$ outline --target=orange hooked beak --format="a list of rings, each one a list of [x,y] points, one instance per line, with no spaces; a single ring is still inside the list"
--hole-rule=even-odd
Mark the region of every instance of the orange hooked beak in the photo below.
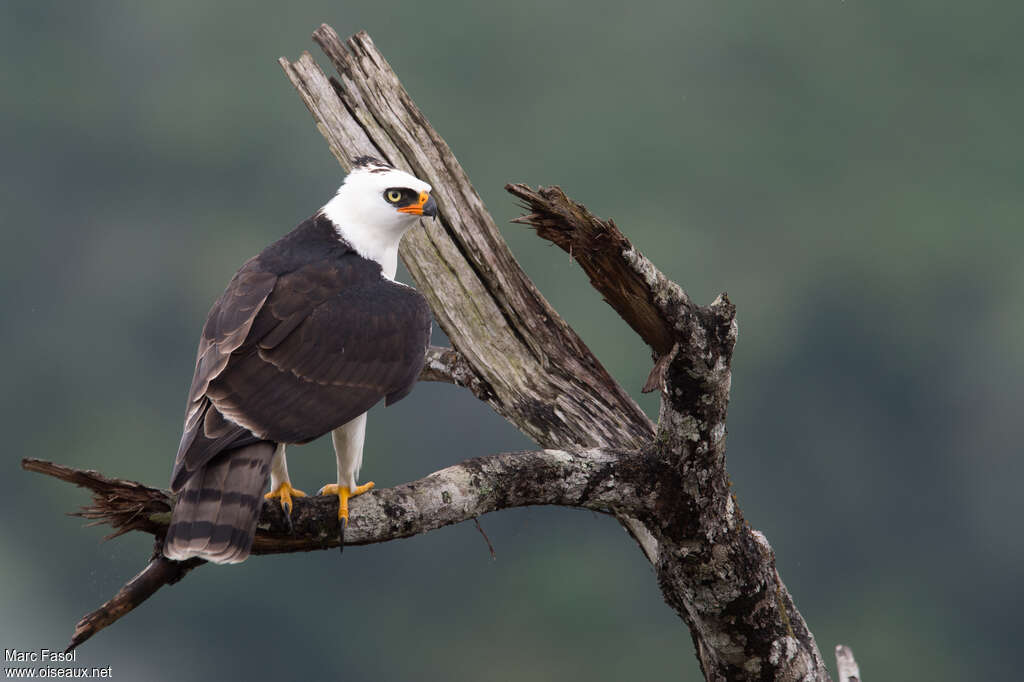
[[[428,216],[429,217],[435,217],[437,214],[437,205],[433,198],[426,192],[421,192],[418,199],[417,203],[399,208],[398,207],[397,211],[404,214]]]

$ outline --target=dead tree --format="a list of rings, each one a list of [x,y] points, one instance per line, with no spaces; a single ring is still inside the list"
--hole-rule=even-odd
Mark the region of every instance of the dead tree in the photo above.
[[[653,368],[644,390],[661,392],[659,423],[653,424],[523,273],[451,150],[418,109],[367,34],[361,32],[344,42],[325,24],[313,36],[337,70],[328,78],[309,54],[280,62],[342,167],[359,155],[375,155],[430,182],[441,216],[406,235],[400,255],[453,347],[431,349],[421,380],[449,382],[468,389],[544,449],[473,458],[410,483],[355,497],[346,542],[366,544],[407,537],[505,508],[530,505],[583,507],[615,517],[630,533],[653,566],[664,598],[688,627],[706,680],[828,680],[828,673],[813,636],[776,571],[773,551],[763,535],[749,526],[732,491],[725,465],[726,418],[737,329],[734,306],[724,293],[707,306],[697,305],[633,246],[613,222],[595,216],[556,187],[535,189],[519,184],[505,186],[527,211],[517,222],[532,226],[540,236],[568,252],[589,278],[592,286],[652,349]],[[34,459],[22,465],[92,489],[93,501],[79,515],[114,526],[116,535],[136,529],[155,535],[157,548],[149,565],[108,602],[78,623],[69,648],[76,646],[138,605],[163,585],[176,582],[204,561],[171,562],[158,554],[174,500],[166,491]],[[276,504],[264,505],[253,554],[305,551],[337,546],[336,500],[322,496],[296,499],[291,525]],[[853,664],[846,649],[840,660]]]

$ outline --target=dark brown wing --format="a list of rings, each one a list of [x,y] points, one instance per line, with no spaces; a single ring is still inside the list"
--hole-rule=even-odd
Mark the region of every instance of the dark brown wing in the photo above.
[[[185,422],[192,420],[201,407],[202,398],[210,381],[224,369],[231,354],[245,342],[255,319],[277,282],[277,275],[259,269],[255,258],[247,262],[232,279],[224,292],[211,308],[199,344],[193,381],[189,393],[189,407]]]
[[[351,420],[387,396],[389,404],[407,394],[421,371],[430,330],[429,308],[419,292],[381,277],[379,267],[351,253],[308,263],[279,275],[259,270],[268,266],[255,259],[245,265],[212,309],[200,345],[185,427],[172,476],[172,490],[178,490],[190,476],[219,452],[261,440],[290,443],[307,442]]]
[[[262,268],[258,257],[248,260],[231,280],[223,293],[210,310],[199,343],[193,380],[190,388],[183,432],[172,475],[171,489],[178,491],[191,474],[214,454],[229,447],[254,441],[248,434],[224,419],[211,405],[206,393],[209,383],[226,368],[232,355],[246,343],[258,314],[277,283],[278,276]]]
[[[216,408],[228,419],[243,425],[259,437],[276,442],[303,443],[313,439],[357,417],[384,397],[405,395],[415,382],[422,368],[429,339],[430,319],[426,302],[417,291],[377,276],[374,280],[346,288],[316,305],[297,324],[292,314],[279,324],[291,327],[288,333],[269,332],[244,352],[236,354],[223,372],[211,383],[206,393]],[[276,289],[265,310],[275,309]]]

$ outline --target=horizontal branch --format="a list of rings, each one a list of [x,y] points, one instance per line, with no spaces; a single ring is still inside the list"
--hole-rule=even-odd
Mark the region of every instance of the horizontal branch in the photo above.
[[[155,488],[130,480],[110,478],[94,470],[78,469],[35,458],[23,458],[22,468],[29,471],[48,475],[92,491],[94,501],[72,514],[92,521],[89,526],[108,524],[116,531],[107,536],[108,540],[133,530],[138,530],[162,537],[170,521],[174,499],[169,491]]]
[[[467,460],[418,480],[390,488],[376,489],[352,499],[350,521],[345,533],[346,545],[365,545],[413,536],[506,508],[536,505],[556,505],[585,508],[604,513],[634,513],[639,496],[632,484],[616,479],[617,468],[640,456],[636,453],[593,449],[576,452],[549,450],[504,453]],[[92,525],[109,524],[116,530],[108,539],[136,529],[156,536],[156,549],[150,564],[106,603],[80,620],[75,629],[69,651],[134,609],[164,585],[179,581],[187,572],[206,562],[196,559],[180,562],[169,561],[158,554],[175,499],[169,491],[29,457],[21,461],[25,470],[46,474],[92,491],[92,502],[73,514],[90,520]],[[294,499],[290,526],[279,504],[264,504],[252,550],[254,554],[276,554],[338,547],[337,496],[314,496]]]
[[[467,460],[415,481],[361,495],[351,502],[351,519],[345,533],[346,545],[365,545],[413,536],[503,509],[535,505],[554,505],[584,508],[603,513],[630,513],[638,501],[637,491],[629,484],[600,485],[616,479],[615,473],[621,460],[638,456],[634,453],[592,449],[576,452],[550,449],[496,454]],[[331,495],[297,499],[292,514],[295,531],[289,535],[279,505],[265,505],[253,549],[254,554],[267,554],[321,549],[338,546],[337,500]]]
[[[388,488],[376,489],[351,500],[351,519],[345,534],[346,544],[365,545],[408,537],[506,508],[536,505],[556,505],[585,508],[604,513],[631,513],[639,498],[631,485],[620,481],[618,485],[600,486],[594,482],[615,481],[616,466],[637,454],[594,449],[576,452],[548,450],[503,453],[470,459],[411,482]],[[33,458],[22,460],[23,469],[53,476],[93,491],[92,502],[73,515],[113,526],[117,531],[110,538],[135,529],[161,537],[168,526],[173,498],[169,491]],[[291,533],[279,504],[264,504],[253,547],[254,555],[316,550],[338,546],[337,496],[326,495],[294,499]]]

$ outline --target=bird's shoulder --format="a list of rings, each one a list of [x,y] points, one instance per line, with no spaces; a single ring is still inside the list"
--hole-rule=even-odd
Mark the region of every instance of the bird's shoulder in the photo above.
[[[276,318],[293,316],[301,307],[308,312],[312,307],[349,287],[374,283],[380,279],[380,268],[376,263],[360,258],[351,246],[339,238],[329,221],[320,214],[316,214],[245,262],[228,283],[224,291],[211,308],[202,335],[204,339],[214,342],[239,330],[266,308]]]
[[[353,248],[339,236],[332,223],[322,213],[318,212],[302,222],[294,229],[266,247],[245,266],[247,267],[281,276],[312,266],[328,267],[345,265],[358,267],[356,261],[361,260]],[[368,275],[372,268],[361,269]]]

